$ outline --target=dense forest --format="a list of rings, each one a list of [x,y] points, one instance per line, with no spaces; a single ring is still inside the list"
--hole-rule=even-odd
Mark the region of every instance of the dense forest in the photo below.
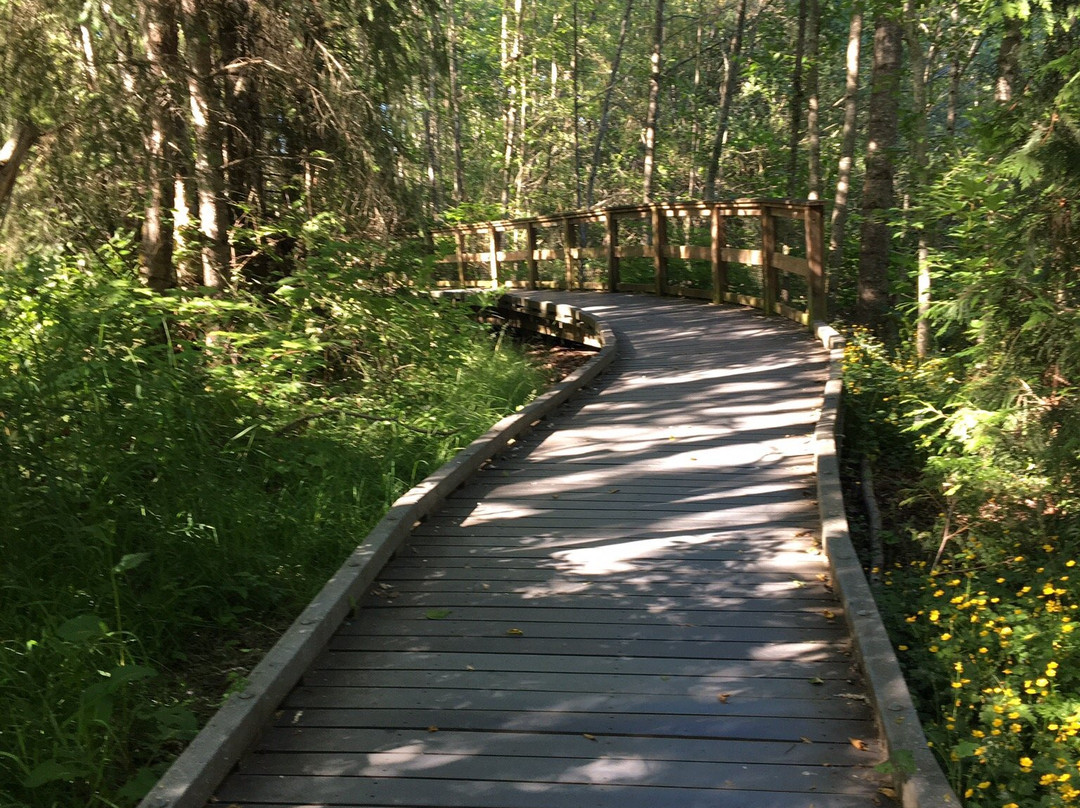
[[[459,312],[417,296],[434,271],[418,236],[434,225],[646,201],[771,196],[825,200],[832,316],[848,330],[846,444],[853,521],[867,536],[867,564],[941,762],[969,807],[1040,808],[1080,804],[1080,660],[1075,560],[1080,556],[1080,411],[1074,389],[1080,372],[1080,6],[1067,0],[840,0],[501,0],[0,0],[0,701],[0,806],[129,806],[138,799],[233,681],[392,498],[544,383],[525,359]]]

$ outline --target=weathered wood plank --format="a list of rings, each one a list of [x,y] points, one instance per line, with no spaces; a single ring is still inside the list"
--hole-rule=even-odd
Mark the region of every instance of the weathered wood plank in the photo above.
[[[445,729],[439,731],[341,728],[286,728],[268,734],[259,744],[260,751],[296,751],[357,753],[408,750],[420,757],[427,754],[466,756],[472,755],[544,758],[690,762],[791,765],[796,766],[827,764],[836,768],[864,766],[875,753],[875,740],[867,739],[872,751],[859,751],[848,742],[815,744],[691,738],[658,738],[625,736],[595,736],[592,740],[579,735],[461,732]]]
[[[419,729],[431,727],[459,731],[494,731],[576,733],[599,735],[631,735],[651,737],[704,737],[789,742],[835,743],[874,734],[873,723],[869,721],[815,717],[802,717],[669,715],[648,713],[636,714],[588,710],[580,712],[569,710],[542,712],[521,711],[513,708],[503,710],[368,708],[345,709],[287,708],[282,710],[275,726],[317,727],[349,727]]]
[[[831,680],[812,685],[810,692],[786,679],[725,677],[618,674],[578,674],[542,671],[515,674],[513,684],[522,692],[540,690],[567,693],[647,694],[652,696],[698,694],[715,700],[722,694],[733,700],[746,696],[758,699],[794,699],[800,695],[817,700],[839,697],[853,688],[847,680]],[[493,690],[506,686],[507,678],[503,672],[482,671],[398,670],[343,670],[321,669],[309,672],[304,679],[304,685],[310,687],[422,688],[427,691],[446,689],[461,690]]]
[[[241,768],[245,775],[341,777],[413,778],[553,784],[593,784],[663,787],[674,779],[686,788],[708,789],[739,790],[780,792],[801,791],[810,777],[818,794],[854,794],[865,790],[865,782],[858,772],[844,767],[796,765],[749,765],[732,763],[672,761],[619,761],[602,758],[545,757],[418,754],[412,751],[345,754],[335,753],[261,753],[250,757]]]
[[[541,787],[531,783],[505,785],[487,781],[431,781],[408,778],[294,777],[284,778],[237,774],[218,791],[215,801],[227,803],[242,800],[245,808],[258,808],[262,805],[294,805],[411,806],[415,808],[441,808],[466,805],[472,808],[550,808],[554,806],[590,806],[594,808],[654,808],[665,805],[677,805],[681,808],[717,808],[718,790],[673,787],[617,786],[601,784],[547,784]],[[814,793],[766,792],[733,790],[722,791],[723,797],[742,808],[821,808],[823,797]],[[827,808],[866,808],[866,796],[830,795]]]
[[[392,709],[435,711],[464,709],[482,711],[524,711],[542,713],[608,713],[624,715],[709,716],[726,719],[732,717],[781,717],[871,721],[872,717],[866,704],[856,700],[811,698],[815,685],[807,682],[802,685],[805,698],[781,699],[724,693],[725,700],[718,699],[718,691],[672,695],[609,693],[574,693],[521,689],[442,689],[434,692],[421,688],[368,688],[348,686],[301,686],[294,690],[282,707],[287,710],[339,710]],[[789,683],[790,690],[798,694],[799,687]]]
[[[557,670],[570,673],[629,674],[666,676],[730,676],[804,681],[814,679],[849,681],[853,674],[849,663],[776,660],[713,660],[640,657],[630,655],[619,657],[600,657],[541,655],[488,655],[469,652],[464,642],[461,651],[442,653],[354,652],[338,651],[325,653],[316,665],[316,669],[337,670],[488,670],[511,674]]]

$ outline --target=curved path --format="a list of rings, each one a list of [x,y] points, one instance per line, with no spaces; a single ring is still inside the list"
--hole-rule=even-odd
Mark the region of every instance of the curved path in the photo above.
[[[859,808],[882,804],[883,778],[872,769],[884,757],[817,543],[811,439],[825,378],[827,354],[799,329],[745,310],[630,295],[534,293],[535,297],[573,303],[603,318],[619,336],[620,358],[598,383],[477,475],[428,520],[384,571],[354,621],[344,624],[251,753],[217,791],[216,806],[451,806],[475,808]]]

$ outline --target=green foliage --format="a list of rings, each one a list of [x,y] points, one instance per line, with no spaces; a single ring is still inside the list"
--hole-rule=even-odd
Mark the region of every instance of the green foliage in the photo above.
[[[0,568],[0,791],[3,805],[131,805],[160,772],[161,762],[195,731],[196,719],[224,690],[223,674],[191,674],[208,662],[223,668],[246,664],[233,637],[266,632],[289,621],[394,499],[500,417],[526,401],[543,381],[511,349],[496,344],[464,307],[437,305],[421,295],[373,291],[371,256],[312,236],[304,264],[267,299],[152,295],[131,280],[130,245],[118,238],[96,258],[66,252],[30,260],[0,279],[0,492],[2,564]]]

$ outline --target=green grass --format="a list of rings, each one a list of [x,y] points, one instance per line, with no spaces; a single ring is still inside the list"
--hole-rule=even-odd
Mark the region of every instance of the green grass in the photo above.
[[[308,600],[394,499],[500,418],[528,400],[545,381],[517,352],[470,319],[467,308],[435,304],[419,296],[373,292],[340,255],[299,272],[268,299],[210,300],[200,296],[155,297],[133,283],[123,254],[106,264],[69,255],[31,262],[0,280],[0,611],[0,806],[128,806],[136,801],[222,697],[223,689],[255,663],[258,651]]]

